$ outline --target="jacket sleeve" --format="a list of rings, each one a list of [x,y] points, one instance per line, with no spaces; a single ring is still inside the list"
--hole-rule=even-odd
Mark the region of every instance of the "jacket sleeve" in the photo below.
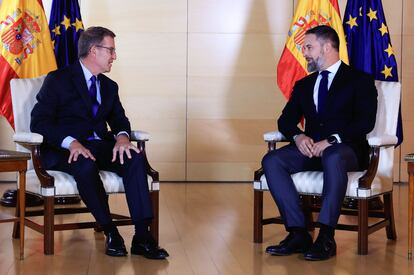
[[[127,132],[130,137],[131,133],[131,128],[130,123],[128,119],[125,114],[125,111],[120,101],[119,95],[118,92],[118,86],[115,82],[114,85],[114,89],[115,93],[114,97],[111,111],[108,118],[108,123],[110,127],[112,132],[116,135],[120,132],[123,131]]]
[[[353,118],[347,126],[340,130],[338,134],[339,134],[343,142],[351,142],[355,140],[359,139],[369,133],[374,128],[376,120],[377,104],[377,91],[374,80],[371,76],[364,74],[359,78],[355,80],[355,104],[353,110]]]
[[[59,96],[58,89],[59,85],[56,83],[60,82],[50,73],[45,79],[41,88],[36,97],[37,101],[31,113],[31,122],[30,127],[31,131],[43,135],[46,142],[59,148],[64,138],[70,135],[69,131],[70,130],[58,124],[56,120],[58,111]]]
[[[300,89],[299,87],[300,85],[297,81],[294,87],[292,94],[289,100],[283,110],[281,115],[278,120],[278,130],[289,140],[293,141],[293,136],[304,133],[298,126],[298,124],[303,116],[303,111],[301,107],[299,97]]]

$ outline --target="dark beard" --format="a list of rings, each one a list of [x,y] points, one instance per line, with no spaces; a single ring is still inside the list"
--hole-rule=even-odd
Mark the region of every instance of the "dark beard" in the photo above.
[[[314,61],[310,61],[312,62],[308,62],[307,67],[308,72],[310,73],[318,70],[318,67],[316,62]]]

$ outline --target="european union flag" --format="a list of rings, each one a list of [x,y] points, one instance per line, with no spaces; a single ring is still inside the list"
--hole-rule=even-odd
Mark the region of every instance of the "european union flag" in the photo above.
[[[64,67],[75,62],[78,58],[78,40],[81,33],[84,29],[80,12],[79,4],[77,0],[53,0],[50,19],[49,26],[54,47],[54,51],[58,67],[59,68]]]
[[[398,76],[396,59],[394,54],[388,29],[385,18],[381,0],[348,0],[344,16],[344,22],[343,22],[347,43],[350,65],[358,69],[374,76],[376,80],[394,82],[398,82]],[[401,114],[399,114],[397,131],[398,145],[402,142],[403,136],[401,118]]]

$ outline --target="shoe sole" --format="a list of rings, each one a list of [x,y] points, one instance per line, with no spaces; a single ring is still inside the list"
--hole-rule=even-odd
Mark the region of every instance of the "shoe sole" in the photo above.
[[[133,255],[137,255],[145,257],[146,259],[157,260],[163,260],[167,258],[169,256],[163,257],[152,257],[145,255],[145,253],[131,248],[131,254]]]
[[[304,252],[308,250],[306,249],[301,249],[297,250],[291,253],[283,253],[271,252],[267,252],[266,250],[266,253],[270,254],[272,256],[289,256],[295,254],[306,253]]]
[[[325,258],[316,258],[308,257],[304,256],[304,259],[310,261],[322,261],[327,260],[335,256],[336,256],[336,252],[333,253],[327,257]]]
[[[109,256],[116,257],[120,257],[127,256],[128,252],[127,251],[123,252],[114,252],[106,251],[105,254]]]

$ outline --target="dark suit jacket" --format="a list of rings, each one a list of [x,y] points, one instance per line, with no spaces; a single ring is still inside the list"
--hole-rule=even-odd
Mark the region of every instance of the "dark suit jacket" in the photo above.
[[[333,134],[338,134],[344,144],[350,145],[356,153],[361,167],[365,166],[367,162],[369,149],[366,136],[374,127],[376,118],[377,104],[377,92],[373,78],[369,75],[351,68],[342,62],[331,84],[326,102],[326,112],[322,115],[318,114],[313,98],[314,86],[318,75],[318,71],[296,82],[290,99],[283,110],[278,122],[279,131],[285,135],[288,139],[293,140],[293,136],[304,132],[297,126],[303,116],[305,119],[305,134],[313,138],[320,137],[320,139],[324,139]]]
[[[95,117],[92,116],[92,102],[88,92],[87,84],[80,63],[76,61],[73,65],[51,72],[47,76],[37,96],[37,103],[34,107],[31,114],[31,131],[44,135],[44,142],[42,154],[42,160],[46,163],[46,167],[50,167],[57,159],[55,153],[62,153],[61,144],[64,138],[71,136],[82,143],[95,132],[101,139],[108,140],[114,140],[113,132],[115,135],[121,131],[126,131],[129,135],[131,130],[129,121],[125,115],[125,112],[120,102],[118,92],[118,85],[113,81],[101,73],[98,77],[100,82],[101,104]],[[108,124],[111,130],[108,129]]]

